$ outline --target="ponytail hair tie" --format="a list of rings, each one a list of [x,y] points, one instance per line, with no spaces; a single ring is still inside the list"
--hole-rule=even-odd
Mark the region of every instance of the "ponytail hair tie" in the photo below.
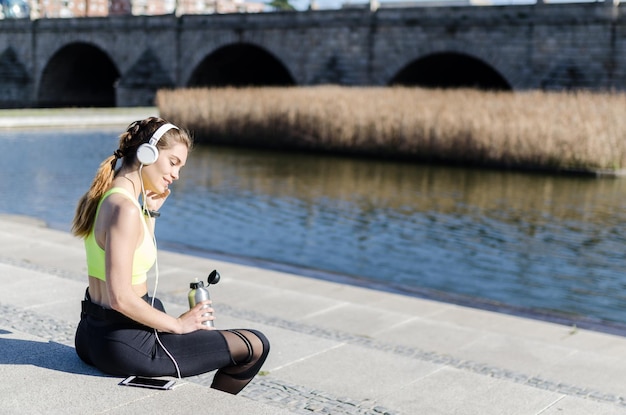
[[[123,152],[119,149],[118,149],[114,151],[113,156],[117,159],[123,158],[124,156]]]

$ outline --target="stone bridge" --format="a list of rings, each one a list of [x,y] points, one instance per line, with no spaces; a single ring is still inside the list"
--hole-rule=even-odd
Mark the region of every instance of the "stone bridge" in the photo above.
[[[156,91],[161,88],[212,86],[341,84],[351,86],[418,85],[432,87],[475,87],[500,90],[626,90],[626,25],[619,3],[595,3],[547,4],[496,6],[456,6],[334,10],[251,14],[138,16],[0,21],[0,107],[115,106],[153,105]]]

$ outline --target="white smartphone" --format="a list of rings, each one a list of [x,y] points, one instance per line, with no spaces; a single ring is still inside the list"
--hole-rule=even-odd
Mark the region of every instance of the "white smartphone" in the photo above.
[[[154,389],[167,390],[171,389],[176,382],[173,380],[152,378],[139,376],[130,376],[122,381],[119,385],[130,386],[149,388]]]

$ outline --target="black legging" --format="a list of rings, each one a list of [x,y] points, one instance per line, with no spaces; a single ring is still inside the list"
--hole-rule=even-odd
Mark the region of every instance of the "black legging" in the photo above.
[[[259,371],[269,352],[269,342],[263,334],[255,330],[246,329],[226,330],[199,330],[188,334],[180,335],[160,332],[157,339],[154,329],[142,325],[113,310],[92,303],[87,292],[82,305],[83,310],[76,334],[75,343],[77,353],[82,360],[108,374],[119,376],[139,375],[144,376],[177,376],[176,366],[158,341],[158,339],[175,360],[183,377],[209,372],[218,369],[211,387],[235,394],[245,387]],[[165,312],[162,302],[155,298],[154,307]],[[153,300],[146,295],[142,298],[149,303]]]

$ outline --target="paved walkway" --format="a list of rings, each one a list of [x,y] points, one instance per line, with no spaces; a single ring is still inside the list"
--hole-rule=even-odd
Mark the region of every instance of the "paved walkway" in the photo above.
[[[131,122],[150,116],[158,116],[158,109],[154,107],[135,107],[127,108],[120,107],[116,108],[74,108],[52,109],[16,109],[0,110],[0,129],[22,129],[45,128],[79,128],[112,127],[116,128],[116,133],[120,135]]]
[[[171,315],[185,311],[188,282],[217,268],[223,280],[210,288],[217,314],[217,327],[252,327],[264,331],[272,342],[272,352],[259,375],[238,397],[208,389],[212,374],[179,380],[173,391],[156,391],[118,386],[119,378],[107,376],[80,362],[73,349],[73,338],[86,281],[82,243],[68,233],[52,230],[35,220],[0,215],[0,414],[42,413],[85,414],[89,413],[186,414],[198,411],[215,414],[446,414],[489,415],[515,414],[570,415],[626,414],[626,338],[501,314],[337,284],[269,270],[160,251],[158,296],[162,298]]]

